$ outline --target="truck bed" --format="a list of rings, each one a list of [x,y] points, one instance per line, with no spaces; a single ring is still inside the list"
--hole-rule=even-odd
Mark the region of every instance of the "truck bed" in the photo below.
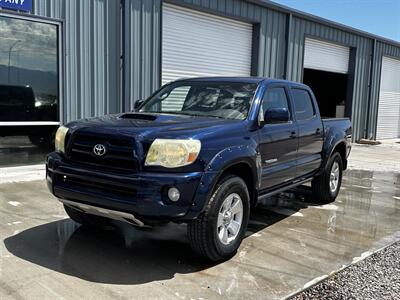
[[[330,131],[335,127],[335,131],[340,130],[345,132],[347,137],[351,137],[352,133],[352,127],[351,122],[349,118],[323,118],[322,121],[324,127],[325,135],[325,136],[329,136]]]

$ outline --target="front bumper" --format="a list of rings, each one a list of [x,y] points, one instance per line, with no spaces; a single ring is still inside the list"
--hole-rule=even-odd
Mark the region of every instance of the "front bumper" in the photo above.
[[[71,163],[64,160],[62,156],[54,152],[46,158],[46,177],[49,190],[58,198],[70,201],[132,214],[139,218],[163,220],[170,221],[183,220],[194,204],[194,199],[204,173],[200,172],[184,173],[156,173],[144,172],[128,174],[119,174],[97,170],[93,168]],[[173,202],[168,199],[167,192],[170,187],[176,187],[180,192],[180,198],[177,202]],[[196,217],[190,213],[190,218]]]

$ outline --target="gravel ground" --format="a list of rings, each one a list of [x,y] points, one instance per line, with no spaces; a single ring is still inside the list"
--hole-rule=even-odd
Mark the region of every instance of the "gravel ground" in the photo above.
[[[400,241],[372,255],[364,260],[359,262],[336,274],[296,296],[292,298],[293,300],[316,299],[400,299]]]

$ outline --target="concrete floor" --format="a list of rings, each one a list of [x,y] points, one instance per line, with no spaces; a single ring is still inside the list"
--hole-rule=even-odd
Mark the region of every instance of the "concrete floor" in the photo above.
[[[400,139],[391,139],[387,140],[382,140],[380,145],[370,145],[354,144],[353,143],[348,165],[349,169],[354,169],[372,171],[392,172],[396,172],[400,173]]]
[[[187,243],[185,225],[172,224],[165,227],[143,230],[139,230],[118,222],[106,230],[91,231],[79,226],[67,218],[60,203],[49,194],[43,181],[0,184],[0,289],[0,299],[100,299],[104,298],[123,299],[216,299],[222,296],[228,298],[276,299],[283,298],[311,283],[320,277],[340,268],[400,238],[400,174],[350,170],[345,173],[342,189],[336,203],[320,206],[312,200],[307,187],[271,199],[253,212],[248,233],[237,255],[227,262],[215,265],[206,265],[193,255]]]

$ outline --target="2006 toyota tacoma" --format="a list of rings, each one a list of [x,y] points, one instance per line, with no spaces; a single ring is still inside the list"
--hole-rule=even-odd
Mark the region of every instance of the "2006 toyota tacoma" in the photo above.
[[[337,197],[350,150],[351,126],[349,119],[337,119],[321,120],[317,102],[310,88],[305,85],[288,81],[259,78],[226,78],[215,77],[179,80],[163,86],[145,101],[137,101],[133,112],[75,121],[59,128],[56,134],[56,151],[49,154],[46,160],[46,176],[49,189],[63,204],[68,215],[74,220],[84,225],[97,226],[107,224],[112,218],[140,226],[144,226],[171,221],[187,223],[189,241],[194,251],[212,261],[224,260],[235,254],[245,234],[251,209],[260,199],[311,181],[313,196],[321,202],[331,202]]]

